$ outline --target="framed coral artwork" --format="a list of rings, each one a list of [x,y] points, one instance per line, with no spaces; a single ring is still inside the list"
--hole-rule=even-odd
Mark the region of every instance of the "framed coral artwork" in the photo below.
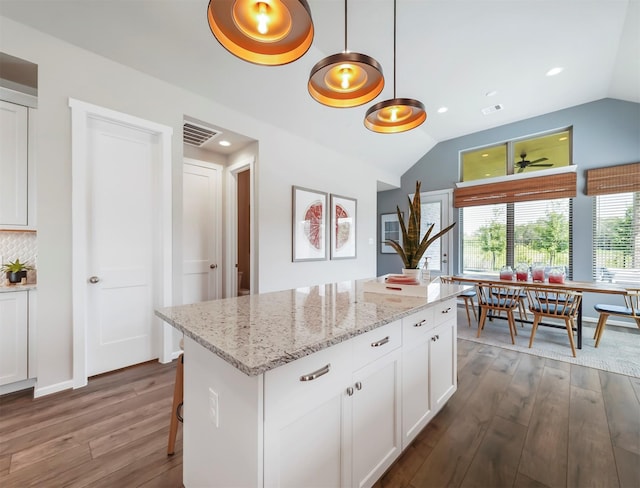
[[[331,227],[330,231],[331,237],[331,259],[349,259],[356,258],[357,203],[356,199],[346,197],[332,194],[330,199]]]
[[[292,186],[292,262],[323,260],[327,260],[327,240],[326,236],[328,215],[327,206],[328,194],[326,193],[296,186]]]

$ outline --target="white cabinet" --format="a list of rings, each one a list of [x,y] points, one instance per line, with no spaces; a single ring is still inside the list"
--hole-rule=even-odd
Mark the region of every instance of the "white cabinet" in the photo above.
[[[30,115],[33,111],[24,106],[15,104],[0,100],[0,228],[9,229],[17,229],[32,228],[35,224],[33,216],[35,212],[33,189],[34,176],[33,171],[33,147],[30,143],[30,136],[33,132],[29,121]]]
[[[351,343],[347,341],[265,373],[264,473],[265,487],[282,487],[297,488],[305,486],[325,486],[338,487],[343,486],[344,474],[346,428],[343,418],[344,404],[349,401],[346,388],[350,385],[352,370]]]
[[[265,378],[265,400],[264,453],[265,487],[359,487],[372,486],[401,452],[400,422],[401,342],[400,322],[395,322],[266,373]]]
[[[344,486],[359,487],[371,487],[391,465],[401,452],[402,444],[400,427],[401,423],[400,387],[401,381],[401,350],[396,348],[375,361],[355,372],[353,378],[353,393],[350,412],[348,413],[351,425],[352,470],[351,483]]]
[[[28,379],[28,292],[24,291],[0,293],[0,386]]]
[[[456,347],[456,305],[454,299],[437,304],[433,307],[403,318],[403,353],[402,400],[403,410],[402,433],[404,449],[427,424],[453,394],[457,388]]]

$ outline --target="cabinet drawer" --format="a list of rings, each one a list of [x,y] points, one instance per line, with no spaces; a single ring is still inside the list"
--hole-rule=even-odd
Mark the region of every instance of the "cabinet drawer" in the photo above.
[[[334,395],[334,392],[346,388],[352,373],[352,342],[348,340],[276,368],[265,373],[265,403],[267,416],[275,410],[282,410],[283,406],[289,408],[296,407],[323,397],[328,398]]]
[[[431,307],[415,313],[402,319],[402,336],[403,344],[411,344],[416,339],[427,333],[427,332],[434,323],[434,309]]]
[[[453,298],[446,301],[440,302],[434,305],[433,309],[434,315],[434,324],[437,325],[443,323],[449,319],[453,318],[455,321],[456,317],[457,311],[456,299]]]
[[[401,346],[401,321],[396,321],[358,336],[353,339],[353,353],[354,361],[353,368],[355,370],[381,357],[395,349]]]

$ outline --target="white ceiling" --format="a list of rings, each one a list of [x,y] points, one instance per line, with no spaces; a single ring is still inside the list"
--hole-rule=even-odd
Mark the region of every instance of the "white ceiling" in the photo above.
[[[206,19],[207,0],[0,0],[0,14],[199,94],[348,155],[359,158],[389,173],[400,175],[440,141],[606,97],[640,102],[640,0],[398,0],[396,96],[415,98],[425,103],[429,119],[419,128],[402,134],[382,135],[367,131],[362,122],[369,105],[393,96],[393,0],[351,0],[348,4],[348,50],[369,54],[382,64],[387,81],[383,93],[371,104],[351,109],[335,109],[322,106],[309,96],[306,86],[311,67],[323,57],[342,51],[344,44],[344,4],[342,0],[309,0],[316,33],[312,47],[299,61],[280,67],[257,66],[235,58],[222,48],[211,34]],[[501,103],[505,110],[484,116],[481,108]],[[545,77],[547,69],[562,65],[565,71],[554,77]],[[224,127],[224,120],[210,120],[216,127]],[[442,115],[436,112],[442,105],[450,109]],[[495,97],[485,94],[496,89]]]

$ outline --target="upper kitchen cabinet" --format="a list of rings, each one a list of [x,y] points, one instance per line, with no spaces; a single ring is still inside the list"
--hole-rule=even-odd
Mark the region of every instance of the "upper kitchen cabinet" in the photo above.
[[[35,230],[35,190],[34,151],[35,117],[37,102],[37,65],[0,52],[1,75],[0,80],[0,229],[19,230]]]

